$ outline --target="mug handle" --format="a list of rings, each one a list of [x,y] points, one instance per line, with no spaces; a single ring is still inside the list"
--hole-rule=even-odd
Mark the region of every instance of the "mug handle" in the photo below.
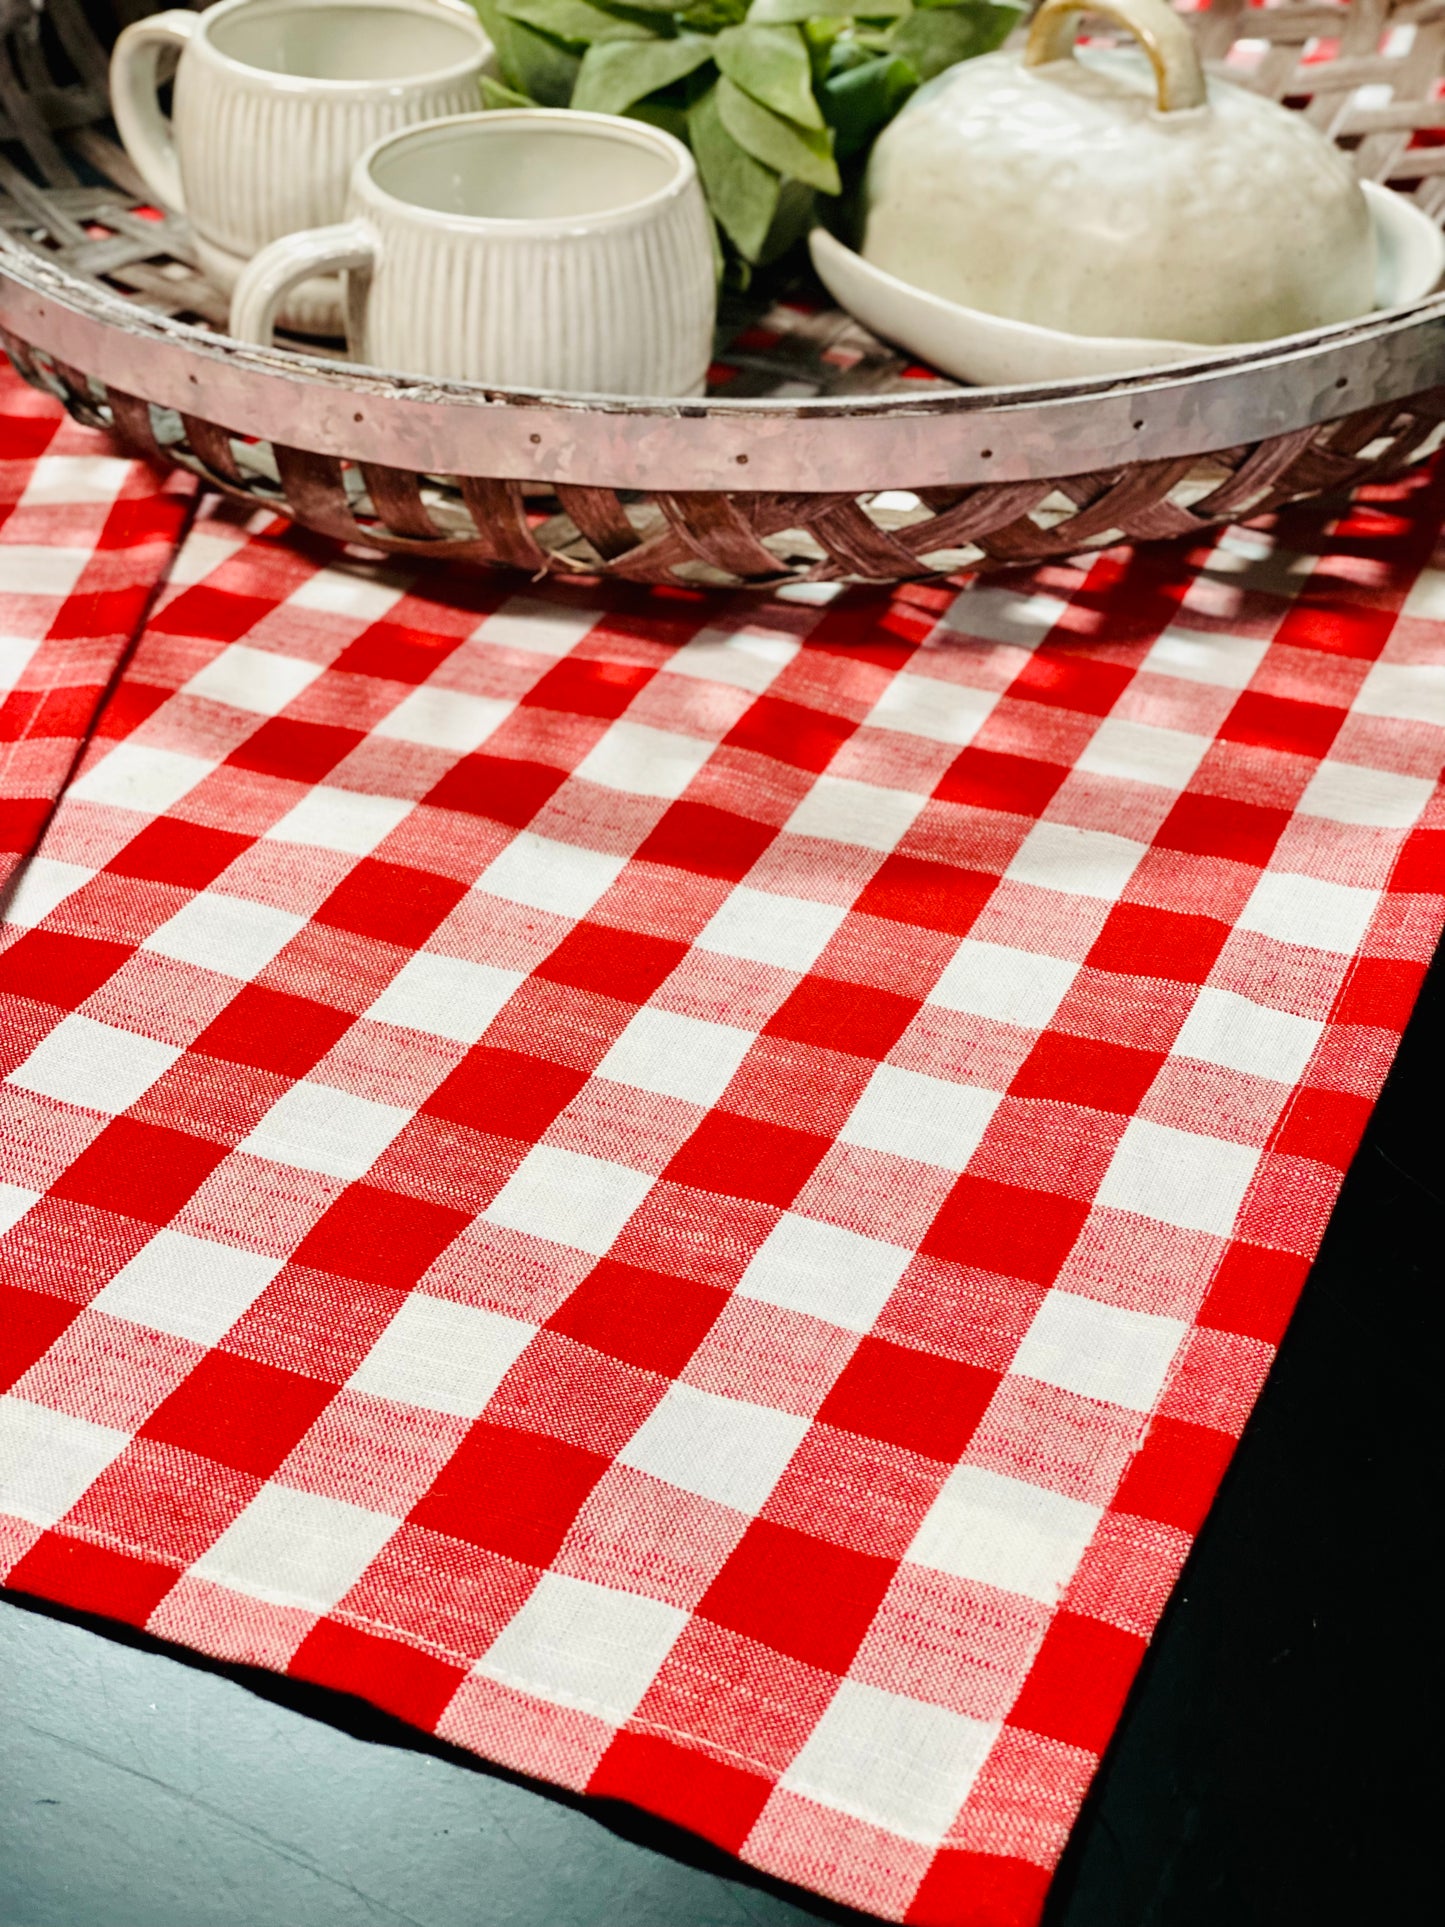
[[[1182,19],[1165,0],[1045,0],[1031,24],[1022,61],[1027,68],[1073,57],[1078,15],[1097,14],[1126,30],[1139,42],[1154,68],[1160,113],[1191,110],[1207,104],[1206,84],[1194,40]]]
[[[376,245],[370,230],[363,222],[353,221],[285,235],[257,253],[242,270],[231,296],[229,332],[237,340],[263,346],[271,346],[277,316],[290,292],[300,283],[319,275],[370,270],[375,265]],[[358,344],[350,339],[353,323],[359,319],[356,302],[350,300],[348,307],[348,346],[354,349]]]
[[[123,144],[146,185],[168,209],[186,211],[172,125],[159,107],[159,56],[167,49],[184,50],[200,22],[196,13],[177,9],[138,20],[125,28],[117,39],[110,65],[110,86],[113,116]]]

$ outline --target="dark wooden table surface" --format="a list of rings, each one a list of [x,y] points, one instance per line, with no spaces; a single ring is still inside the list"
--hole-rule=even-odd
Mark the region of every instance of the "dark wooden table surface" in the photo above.
[[[1052,1894],[1047,1927],[1269,1927],[1413,1921],[1439,1829],[1431,1681],[1439,1618],[1426,1573],[1438,1499],[1445,1168],[1445,969],[1439,957],[1265,1393],[1150,1655]],[[75,1616],[9,1601],[0,1605],[0,1923],[8,1927],[781,1927],[810,1918],[861,1919],[737,1872],[734,1863],[629,1811],[586,1806],[485,1768],[351,1702],[264,1675],[217,1668]]]

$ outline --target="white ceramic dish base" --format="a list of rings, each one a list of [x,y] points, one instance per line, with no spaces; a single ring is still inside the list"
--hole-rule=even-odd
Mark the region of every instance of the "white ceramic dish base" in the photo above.
[[[1227,357],[1259,347],[1260,343],[1216,344],[1075,335],[970,309],[913,286],[877,268],[820,226],[809,235],[814,270],[835,300],[873,333],[907,348],[929,366],[966,384],[1004,386],[1138,372],[1172,363]],[[1430,295],[1445,273],[1445,234],[1413,203],[1375,183],[1364,182],[1376,239],[1376,311],[1405,307]]]

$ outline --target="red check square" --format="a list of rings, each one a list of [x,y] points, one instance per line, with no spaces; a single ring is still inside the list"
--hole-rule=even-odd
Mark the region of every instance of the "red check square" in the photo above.
[[[364,738],[364,732],[355,729],[276,716],[266,721],[227,758],[229,765],[296,782],[312,784],[322,781]]]
[[[744,878],[777,834],[771,826],[711,805],[684,800],[672,804],[649,833],[637,852],[638,860],[676,867],[699,874],[736,882]]]
[[[1129,1047],[1049,1030],[1041,1036],[1011,1084],[1011,1095],[1026,1098],[1037,1098],[1132,1114],[1138,1107],[1166,1059],[1166,1053]]]
[[[228,1153],[228,1148],[161,1125],[118,1116],[86,1147],[53,1186],[51,1195],[162,1225],[170,1221]]]
[[[588,1073],[519,1052],[488,1046],[476,1046],[426,1100],[422,1108],[427,1113],[489,1133],[530,1143],[537,1141],[587,1082]]]
[[[314,920],[410,949],[419,949],[467,893],[465,884],[426,870],[372,858],[362,860],[316,909]]]
[[[334,1385],[250,1359],[214,1349],[144,1423],[139,1434],[264,1480],[273,1474],[336,1393]]]
[[[320,1002],[255,984],[246,985],[199,1035],[192,1048],[194,1052],[294,1078],[304,1077],[350,1027],[354,1020],[350,1013]]]
[[[688,1361],[728,1302],[728,1293],[715,1286],[605,1259],[575,1288],[548,1323],[550,1329],[646,1370],[676,1375]]]
[[[817,1413],[820,1422],[895,1444],[928,1458],[951,1462],[961,1455],[998,1386],[999,1373],[871,1336],[863,1338]]]
[[[986,872],[961,869],[941,862],[894,853],[887,858],[860,894],[855,907],[861,913],[963,936],[969,931],[998,884],[1000,877]]]
[[[253,839],[236,833],[162,816],[129,842],[106,866],[114,873],[197,890],[204,888],[223,872],[240,853],[251,846]]]
[[[453,765],[423,799],[429,805],[495,821],[518,829],[528,825],[566,779],[566,770],[530,761],[474,754]]]
[[[841,744],[853,733],[857,725],[838,716],[777,697],[761,696],[753,703],[724,739],[726,747],[745,750],[797,768],[818,772],[825,770]]]
[[[610,1460],[545,1433],[519,1430],[482,1421],[476,1424],[410,1516],[413,1524],[490,1550],[527,1565],[544,1568],[554,1559],[582,1503],[606,1471]]]
[[[638,1004],[646,1002],[689,952],[686,944],[677,941],[583,921],[576,926],[537,968],[537,976]]]
[[[0,953],[0,993],[10,993],[73,1009],[80,1005],[130,958],[135,947],[121,943],[36,929],[25,932],[9,949]]]
[[[670,1181],[782,1207],[792,1202],[829,1149],[828,1139],[786,1126],[718,1110],[710,1113],[671,1161],[663,1174]]]
[[[570,656],[549,669],[522,699],[524,706],[611,720],[621,715],[655,671],[641,664],[602,659],[581,659]]]
[[[897,1562],[819,1540],[806,1533],[762,1519],[754,1520],[698,1606],[699,1615],[819,1669],[841,1674],[847,1670],[892,1579]]]
[[[1049,1283],[1065,1261],[1089,1212],[1087,1203],[964,1174],[958,1181],[920,1246],[924,1254],[1039,1283]]]

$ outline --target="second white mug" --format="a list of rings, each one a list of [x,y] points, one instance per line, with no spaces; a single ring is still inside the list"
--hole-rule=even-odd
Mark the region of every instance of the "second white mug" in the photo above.
[[[124,29],[110,63],[113,111],[123,143],[149,190],[167,207],[187,215],[202,270],[224,292],[229,292],[248,258],[282,234],[341,218],[354,160],[377,138],[398,128],[478,107],[480,74],[491,57],[491,44],[469,10],[436,0],[223,0],[200,15],[179,9],[144,18]],[[301,332],[336,335],[343,329],[338,286],[334,281],[293,290],[284,321]],[[157,96],[158,66],[164,53],[180,53],[172,123],[162,114]]]
[[[673,136],[642,122],[570,111],[519,109],[460,116],[391,135],[375,143],[355,164],[345,223],[280,239],[255,257],[236,283],[229,325],[237,338],[265,344],[297,285],[318,274],[347,274],[348,338],[353,357],[375,367],[510,388],[635,396],[688,396],[702,391],[710,359],[717,301],[711,226],[693,157]]]

